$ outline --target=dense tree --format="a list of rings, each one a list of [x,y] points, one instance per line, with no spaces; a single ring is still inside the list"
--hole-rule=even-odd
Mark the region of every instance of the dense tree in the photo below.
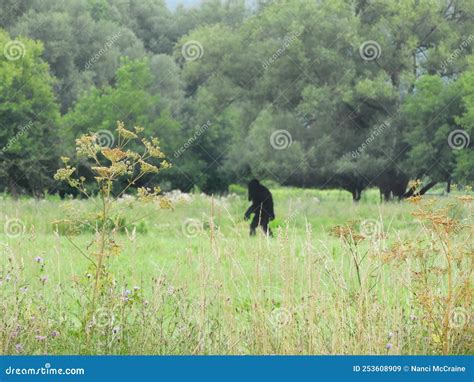
[[[133,58],[143,57],[145,53],[142,42],[138,39],[132,31],[108,19],[96,21],[91,13],[95,8],[86,1],[74,0],[64,4],[56,4],[57,2],[45,1],[22,15],[14,26],[10,29],[13,36],[18,36],[22,35],[43,41],[44,45],[43,58],[49,63],[52,73],[57,79],[55,86],[64,113],[76,101],[81,92],[93,86],[105,86],[112,80],[119,65],[119,58],[124,55]]]
[[[409,146],[406,161],[407,170],[413,178],[422,179],[427,176],[433,184],[439,182],[450,182],[455,165],[455,156],[448,137],[451,131],[459,128],[455,120],[455,116],[460,114],[461,100],[456,84],[443,81],[439,76],[426,75],[416,82],[416,92],[406,100],[404,107],[407,122],[411,128],[405,132],[405,138]]]
[[[41,42],[35,42],[29,39],[12,40],[6,32],[0,30],[0,46],[4,49],[0,59],[0,189],[7,189],[13,196],[25,192],[40,196],[44,191],[52,186],[52,178],[58,162],[58,125],[59,111],[52,88],[53,80],[49,73],[48,66],[41,58],[43,48]]]
[[[249,8],[244,0],[213,0],[191,7],[180,6],[174,11],[167,10],[164,0],[71,0],[64,4],[51,0],[28,0],[9,9],[0,19],[0,24],[14,36],[26,36],[44,42],[42,57],[48,63],[63,115],[61,138],[71,150],[74,138],[81,133],[104,130],[113,131],[116,120],[145,125],[151,134],[160,136],[174,166],[157,181],[186,190],[198,187],[206,192],[224,192],[230,183],[243,182],[254,176],[270,178],[282,184],[309,187],[335,187],[347,189],[357,201],[366,187],[378,187],[384,200],[411,195],[407,188],[410,178],[426,179],[425,191],[440,182],[473,182],[474,162],[470,140],[474,118],[472,47],[474,40],[473,1],[416,0],[384,1],[337,0],[329,2],[307,1],[257,1]],[[454,132],[467,142],[461,149],[448,144]]]
[[[336,186],[346,188],[358,199],[362,190],[368,186],[378,186],[386,200],[393,196],[403,197],[410,177],[432,176],[447,182],[449,176],[434,173],[434,167],[428,175],[423,167],[415,169],[413,161],[406,160],[411,144],[406,137],[418,121],[403,118],[399,110],[407,96],[416,91],[416,79],[420,76],[438,71],[444,78],[455,77],[465,62],[465,57],[457,52],[457,63],[451,62],[452,54],[473,30],[470,20],[473,6],[467,2],[453,3],[407,0],[400,2],[358,2],[355,11],[352,2],[266,4],[258,18],[249,20],[242,28],[258,45],[258,57],[262,57],[263,69],[249,95],[259,106],[264,102],[270,102],[301,117],[307,131],[294,139],[301,142],[305,155],[302,168],[309,170],[307,174],[300,174],[299,180],[304,179],[312,186]],[[448,173],[453,172],[453,152],[445,152],[446,158],[441,159]],[[455,101],[446,118],[453,121],[459,110]],[[284,167],[285,157],[275,154],[279,166]],[[457,69],[445,69],[447,60]],[[241,154],[243,168],[250,166]],[[462,44],[464,51],[470,50],[469,44]],[[289,166],[294,158],[288,154]],[[235,155],[228,158],[234,161]]]
[[[456,162],[453,174],[453,178],[462,183],[467,184],[474,182],[474,150],[472,149],[474,144],[473,140],[474,130],[474,57],[470,56],[470,68],[462,75],[458,82],[458,87],[462,97],[462,114],[456,118],[456,122],[460,125],[461,129],[451,135],[451,143],[455,148]]]
[[[108,144],[115,138],[114,133],[117,119],[128,125],[146,126],[146,135],[151,136],[163,136],[163,147],[169,151],[176,145],[173,140],[176,136],[177,124],[172,118],[169,102],[159,95],[160,87],[150,68],[150,59],[132,60],[124,58],[117,72],[114,85],[101,88],[93,88],[82,96],[76,104],[73,110],[64,117],[65,130],[62,135],[63,140],[71,145],[71,151],[74,139],[85,133],[98,133],[98,139],[103,141],[104,146]]]

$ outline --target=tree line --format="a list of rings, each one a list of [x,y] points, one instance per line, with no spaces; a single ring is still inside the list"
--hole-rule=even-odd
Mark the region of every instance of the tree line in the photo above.
[[[168,10],[162,0],[71,0],[63,4],[52,0],[4,0],[0,17],[0,150],[0,189],[15,195],[71,192],[52,179],[62,156],[74,154],[74,141],[83,134],[95,133],[100,145],[113,145],[116,121],[123,121],[126,126],[143,125],[146,135],[159,137],[162,150],[170,157],[171,169],[142,179],[142,184],[159,184],[162,189],[178,188],[187,191],[195,187],[207,192],[225,192],[231,183],[242,183],[253,177],[276,180],[279,184],[305,187],[340,188],[350,191],[357,201],[366,187],[378,187],[385,199],[413,195],[410,179],[423,179],[423,192],[438,183],[470,184],[474,179],[474,157],[470,140],[474,124],[474,2],[467,0],[413,0],[255,1],[251,7],[244,0],[206,1],[197,7]],[[78,172],[94,188],[90,162],[78,163]]]

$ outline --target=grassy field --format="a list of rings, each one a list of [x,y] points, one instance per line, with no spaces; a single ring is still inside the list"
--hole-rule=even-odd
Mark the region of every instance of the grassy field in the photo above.
[[[97,301],[91,303],[93,266],[86,257],[95,234],[94,228],[83,226],[75,232],[58,220],[95,215],[97,201],[47,199],[39,201],[29,199],[14,201],[4,195],[0,202],[0,288],[1,294],[0,351],[5,354],[470,354],[473,348],[472,292],[473,250],[472,199],[460,193],[445,197],[427,197],[420,201],[380,204],[377,190],[368,190],[360,203],[354,205],[348,192],[325,190],[274,189],[276,219],[272,224],[275,238],[248,237],[248,223],[242,219],[248,203],[240,188],[234,188],[239,193],[217,198],[203,195],[171,195],[173,210],[159,210],[126,197],[117,203],[124,229],[112,235],[117,254],[107,259],[107,277]]]

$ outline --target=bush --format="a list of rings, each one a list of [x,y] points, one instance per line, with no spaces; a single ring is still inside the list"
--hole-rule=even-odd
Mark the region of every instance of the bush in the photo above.
[[[233,193],[243,197],[247,197],[247,189],[244,187],[240,185],[236,184],[233,184],[229,185],[229,193]]]

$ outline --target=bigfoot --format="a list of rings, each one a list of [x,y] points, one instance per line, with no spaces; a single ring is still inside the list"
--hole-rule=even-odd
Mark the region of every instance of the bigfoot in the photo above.
[[[248,185],[248,200],[253,202],[252,204],[245,213],[245,220],[250,219],[250,215],[254,212],[254,217],[250,225],[250,235],[253,236],[256,232],[256,228],[260,225],[265,234],[272,236],[272,232],[268,226],[269,221],[275,218],[272,195],[270,191],[257,180],[253,178]]]

